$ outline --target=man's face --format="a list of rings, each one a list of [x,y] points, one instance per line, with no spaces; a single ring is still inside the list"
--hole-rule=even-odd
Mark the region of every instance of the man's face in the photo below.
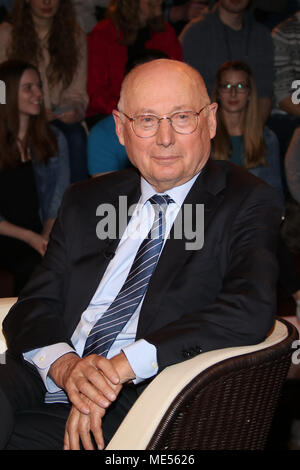
[[[160,192],[182,184],[189,180],[202,169],[210,155],[210,140],[215,134],[215,121],[216,103],[208,106],[199,114],[197,128],[193,133],[186,135],[175,132],[168,119],[162,120],[155,136],[144,138],[138,137],[133,130],[131,121],[115,110],[116,130],[121,144],[125,145],[129,159],[140,171],[144,178]],[[192,111],[197,112],[209,102],[198,76],[183,63],[165,60],[160,60],[143,65],[135,70],[128,79],[121,110],[131,117],[143,114],[150,114],[158,117],[169,116],[178,111]]]
[[[247,7],[250,2],[250,0],[219,0],[219,4],[222,8],[231,13],[240,13],[246,10]]]

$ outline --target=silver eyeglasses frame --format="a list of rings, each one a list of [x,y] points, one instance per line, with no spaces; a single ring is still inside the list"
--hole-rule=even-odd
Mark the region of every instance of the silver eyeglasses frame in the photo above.
[[[120,110],[118,111],[122,114],[131,122],[131,127],[136,136],[140,138],[149,138],[154,137],[157,133],[159,129],[161,120],[165,120],[168,119],[172,128],[176,133],[184,135],[189,135],[195,132],[198,126],[199,120],[199,116],[202,111],[210,105],[207,104],[201,108],[200,111],[196,112],[192,111],[177,111],[171,114],[171,116],[164,116],[160,118],[157,116],[153,114],[140,114],[136,116],[133,117],[129,116],[124,112]],[[172,117],[177,114],[181,114],[179,113],[190,113],[196,116],[197,116],[196,125],[194,130],[190,132],[180,132],[173,127]],[[137,134],[135,129],[134,126],[134,121],[141,116],[150,116],[156,118],[157,122],[157,127],[154,133],[148,136],[141,136]]]

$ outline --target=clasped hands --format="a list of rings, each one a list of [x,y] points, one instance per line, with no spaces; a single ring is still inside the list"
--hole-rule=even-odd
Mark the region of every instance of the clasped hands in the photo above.
[[[94,447],[91,436],[92,433],[98,449],[101,450],[104,448],[104,441],[102,431],[102,419],[105,414],[106,410],[117,397],[124,383],[132,380],[135,376],[127,360],[125,355],[121,353],[114,357],[109,359],[93,354],[84,358],[80,358],[76,354],[70,353],[63,356],[53,363],[50,369],[49,374],[56,384],[67,393],[72,406],[65,428],[64,447],[65,450],[80,450],[80,441],[84,449],[93,451]]]

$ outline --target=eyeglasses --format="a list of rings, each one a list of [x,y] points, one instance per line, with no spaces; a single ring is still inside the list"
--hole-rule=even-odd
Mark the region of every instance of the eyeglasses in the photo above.
[[[189,134],[193,133],[196,129],[198,125],[198,118],[200,114],[207,106],[206,104],[199,112],[189,111],[182,111],[173,113],[169,116],[164,116],[160,118],[158,116],[149,114],[138,115],[133,117],[128,116],[127,114],[122,111],[120,111],[125,117],[131,121],[131,125],[134,132],[138,137],[145,138],[149,138],[155,136],[160,126],[160,122],[163,120],[168,119],[174,131],[180,134]]]
[[[219,91],[222,93],[230,93],[233,89],[238,93],[245,93],[249,90],[249,86],[245,83],[243,82],[239,82],[241,83],[234,84],[228,83],[220,84],[219,87]]]

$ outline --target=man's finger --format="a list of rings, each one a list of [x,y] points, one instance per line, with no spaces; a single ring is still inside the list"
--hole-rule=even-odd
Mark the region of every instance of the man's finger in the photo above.
[[[94,450],[94,446],[91,439],[90,428],[90,416],[84,415],[81,414],[79,421],[78,427],[79,437],[83,447],[86,450]]]
[[[101,372],[105,377],[105,378],[109,380],[112,384],[117,385],[120,383],[120,378],[116,370],[111,361],[101,356],[96,356],[95,363],[95,365]]]
[[[72,407],[69,417],[67,421],[65,433],[65,440],[66,450],[80,450],[80,443],[78,431],[78,426],[80,415],[80,414],[77,410]]]
[[[94,437],[98,450],[103,450],[105,445],[104,442],[102,430],[102,418],[104,414],[105,410],[104,412],[100,414],[100,412],[96,413],[92,413],[90,417],[91,419],[90,423],[91,427],[91,431]]]
[[[70,450],[70,446],[69,435],[67,429],[65,430],[64,439],[64,450]]]

